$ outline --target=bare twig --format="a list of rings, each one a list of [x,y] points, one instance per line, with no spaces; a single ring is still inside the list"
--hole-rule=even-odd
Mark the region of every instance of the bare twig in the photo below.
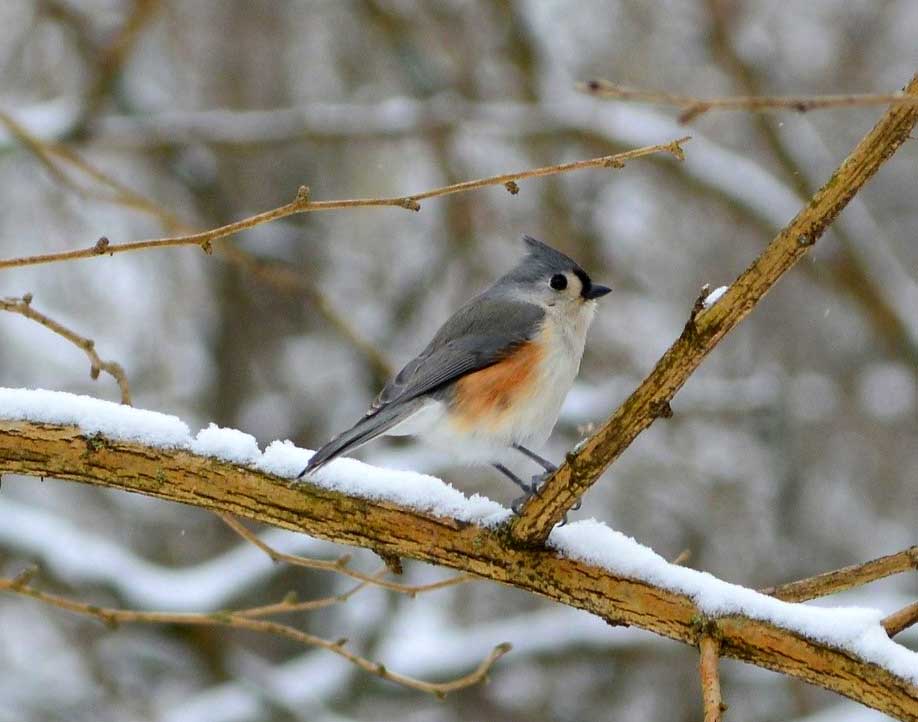
[[[459,574],[440,581],[421,585],[408,585],[389,581],[382,579],[380,573],[368,575],[348,567],[350,559],[349,554],[332,561],[315,559],[281,552],[268,545],[246,527],[234,515],[224,512],[218,512],[217,515],[235,532],[244,539],[255,546],[276,562],[282,562],[305,568],[335,572],[385,589],[412,597],[418,594],[458,585],[475,579],[471,574]]]
[[[704,710],[704,722],[720,722],[723,712],[726,708],[722,700],[718,668],[719,656],[719,643],[715,635],[710,633],[703,633],[699,639],[700,660],[699,664]]]
[[[114,378],[118,385],[121,393],[121,404],[131,405],[130,389],[126,375],[122,367],[116,362],[102,360],[95,349],[95,344],[93,340],[80,335],[45,315],[35,310],[31,305],[32,298],[31,294],[27,294],[20,298],[12,298],[0,299],[0,310],[18,314],[36,322],[69,341],[80,349],[88,356],[91,365],[90,372],[91,379],[97,379],[101,371],[105,371]]]
[[[759,590],[761,593],[770,595],[785,601],[800,602],[833,594],[864,585],[888,576],[918,569],[918,546],[913,546],[900,552],[875,559],[861,564],[848,566],[843,568],[804,579]]]
[[[741,96],[709,98],[705,99],[692,96],[634,88],[598,79],[576,84],[577,89],[598,97],[676,107],[683,111],[678,117],[679,123],[686,123],[711,110],[737,110],[753,112],[788,110],[800,112],[841,107],[860,107],[881,105],[918,107],[918,98],[908,96],[901,92],[881,94],[842,94],[786,96]]]
[[[532,546],[544,543],[549,533],[612,462],[618,458],[637,436],[666,411],[672,398],[721,339],[748,315],[765,294],[804,256],[846,205],[880,167],[905,141],[918,120],[918,105],[906,106],[898,105],[891,108],[848,156],[826,183],[730,287],[717,303],[693,316],[683,332],[640,385],[591,437],[576,446],[562,465],[523,506],[520,516],[511,522],[510,534],[519,543]],[[918,97],[918,75],[908,84],[907,93]]]
[[[311,201],[308,187],[301,186],[294,200],[277,208],[204,232],[108,245],[104,251],[106,255],[155,248],[182,246],[198,246],[208,252],[213,242],[263,224],[296,214],[350,208],[381,207],[399,207],[415,211],[419,210],[421,200],[475,190],[486,187],[589,168],[619,168],[626,161],[665,151],[677,158],[685,157],[680,145],[690,139],[684,137],[670,142],[636,149],[617,154],[462,182],[406,196],[322,201]],[[88,258],[100,254],[94,246],[77,250],[0,260],[0,269]]]
[[[918,623],[918,602],[914,602],[884,618],[881,622],[890,638],[891,638],[908,628]]]
[[[0,589],[30,597],[48,605],[86,616],[93,617],[111,627],[121,623],[168,624],[229,627],[277,635],[308,646],[317,647],[333,652],[365,671],[405,687],[442,697],[449,693],[474,685],[484,680],[493,664],[511,649],[510,645],[505,643],[495,647],[473,672],[457,679],[443,683],[427,682],[389,670],[383,664],[372,661],[345,648],[346,640],[331,641],[305,632],[288,625],[256,618],[270,612],[294,611],[288,608],[278,610],[276,605],[239,612],[229,611],[210,613],[181,613],[114,609],[87,604],[44,592],[12,579],[0,579]]]

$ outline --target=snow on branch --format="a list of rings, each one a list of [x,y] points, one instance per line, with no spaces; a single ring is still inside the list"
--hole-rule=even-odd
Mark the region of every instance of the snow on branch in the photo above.
[[[841,211],[862,187],[908,138],[918,119],[918,103],[893,105],[851,152],[825,184],[778,234],[753,263],[720,295],[707,305],[711,295],[705,290],[693,309],[683,332],[640,385],[591,437],[580,443],[537,493],[527,500],[512,528],[513,537],[524,544],[540,544],[601,475],[656,418],[671,416],[670,401],[719,341],[745,318],[770,289],[808,252]],[[918,78],[917,74],[906,88],[907,95],[918,97]]]
[[[918,655],[891,640],[883,626],[884,616],[880,610],[845,607],[825,608],[785,602],[691,569],[671,564],[648,548],[596,521],[579,522],[553,530],[546,547],[519,546],[507,532],[508,512],[492,501],[476,496],[469,498],[434,477],[380,469],[349,459],[337,460],[320,473],[315,483],[290,485],[311,453],[286,442],[273,442],[263,453],[250,435],[212,425],[195,436],[179,418],[62,393],[2,388],[0,397],[0,471],[75,480],[131,491],[229,513],[338,542],[371,548],[395,556],[419,559],[522,588],[593,613],[612,623],[636,626],[696,646],[707,622],[716,620],[720,655],[740,659],[815,683],[905,720],[918,708]]]

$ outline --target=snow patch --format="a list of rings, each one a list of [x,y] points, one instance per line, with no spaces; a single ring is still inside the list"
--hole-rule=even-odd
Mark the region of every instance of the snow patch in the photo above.
[[[212,423],[192,437],[189,427],[177,417],[68,393],[42,390],[0,388],[0,419],[77,426],[86,435],[102,434],[109,439],[140,443],[157,448],[186,450],[292,480],[304,469],[313,452],[299,448],[289,441],[274,441],[262,454],[254,437],[239,430],[220,427]],[[438,478],[413,472],[379,468],[348,458],[334,460],[305,481],[320,487],[375,501],[388,501],[428,514],[454,518],[464,522],[495,526],[507,518],[511,512],[499,504],[477,494],[470,497]]]
[[[897,675],[918,684],[918,655],[890,639],[880,623],[884,615],[881,610],[855,607],[821,607],[785,602],[744,587],[721,580],[707,573],[671,564],[649,548],[592,518],[553,529],[548,544],[565,556],[607,569],[614,574],[649,583],[689,597],[708,616],[742,615],[794,631],[827,645],[854,653],[863,659],[883,666]]]
[[[208,427],[199,431],[189,448],[192,452],[200,455],[213,457],[233,463],[244,464],[253,464],[257,462],[261,455],[256,439],[252,436],[239,430],[220,427],[211,422]]]
[[[706,309],[712,306],[725,294],[728,289],[728,286],[720,286],[709,293],[703,301],[703,307]]]
[[[161,448],[188,448],[191,441],[189,427],[175,416],[137,409],[132,407],[70,393],[41,390],[0,388],[0,419],[16,420],[63,425],[74,425],[87,435],[100,434],[113,439],[140,443]]]

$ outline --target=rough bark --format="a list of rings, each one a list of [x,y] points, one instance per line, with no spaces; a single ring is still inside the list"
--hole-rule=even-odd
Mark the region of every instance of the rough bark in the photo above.
[[[633,625],[690,645],[697,645],[705,622],[690,598],[642,582],[620,577],[602,568],[564,558],[547,548],[521,545],[504,529],[490,529],[427,515],[394,505],[351,497],[308,485],[290,489],[285,480],[183,451],[165,450],[95,436],[86,438],[77,428],[16,421],[0,421],[0,471],[40,477],[49,476],[130,491],[213,510],[230,512],[254,520],[341,543],[371,548],[388,555],[417,559],[449,567],[539,594],[561,603],[592,612],[614,625]],[[918,687],[881,667],[781,627],[740,616],[717,618],[720,655],[735,658],[817,684],[903,720],[918,720]]]

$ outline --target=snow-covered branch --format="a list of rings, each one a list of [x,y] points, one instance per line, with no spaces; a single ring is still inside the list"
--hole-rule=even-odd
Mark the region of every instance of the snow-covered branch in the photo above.
[[[705,621],[716,620],[721,656],[736,658],[812,682],[905,720],[918,708],[918,655],[890,639],[882,625],[882,611],[857,608],[821,608],[789,603],[717,579],[705,573],[670,564],[648,548],[594,520],[555,529],[544,547],[519,547],[506,531],[507,511],[483,497],[468,498],[433,477],[378,469],[350,459],[337,460],[319,474],[315,484],[289,485],[310,455],[287,442],[274,442],[262,453],[253,438],[241,432],[211,426],[194,436],[179,418],[49,391],[2,390],[0,400],[0,471],[62,478],[126,490],[233,514],[335,541],[438,564],[521,588],[593,613],[613,624],[633,625],[688,644],[698,645]]]

